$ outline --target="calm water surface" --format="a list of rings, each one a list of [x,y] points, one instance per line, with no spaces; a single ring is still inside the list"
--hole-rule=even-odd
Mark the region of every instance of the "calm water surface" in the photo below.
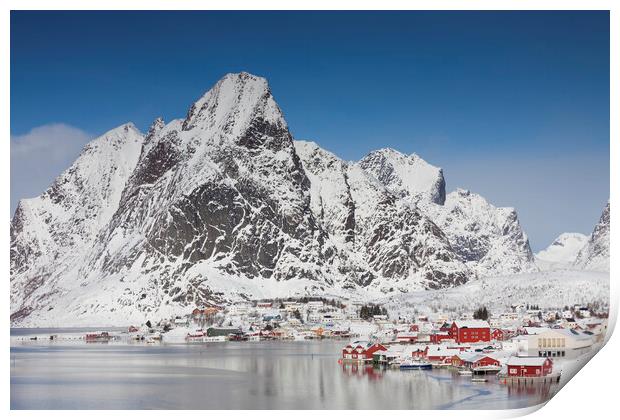
[[[552,396],[557,386],[520,387],[501,385],[490,375],[488,383],[471,383],[470,378],[460,376],[447,369],[420,371],[379,370],[368,366],[340,365],[337,360],[345,341],[277,341],[147,345],[141,344],[31,341],[18,337],[24,331],[12,331],[11,358],[11,409],[498,409],[527,407],[543,402]]]

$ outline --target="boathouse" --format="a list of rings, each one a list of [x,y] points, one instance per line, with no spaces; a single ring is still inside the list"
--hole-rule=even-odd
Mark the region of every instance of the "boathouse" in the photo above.
[[[382,344],[376,343],[372,343],[368,341],[356,341],[349,344],[342,349],[342,359],[347,361],[370,362],[373,358],[373,354],[378,351],[386,351],[387,347],[383,346]]]
[[[539,377],[546,376],[552,373],[553,363],[551,359],[547,357],[523,357],[513,356],[508,359],[507,364],[507,375],[514,377]]]
[[[462,367],[467,368],[472,370],[482,368],[495,367],[500,368],[500,361],[488,355],[475,352],[465,352],[460,354],[452,356],[452,365],[458,367]]]

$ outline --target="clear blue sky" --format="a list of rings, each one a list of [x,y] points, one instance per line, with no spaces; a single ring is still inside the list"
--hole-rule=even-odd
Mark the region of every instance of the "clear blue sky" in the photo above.
[[[130,120],[144,131],[158,115],[167,120],[184,116],[190,104],[227,72],[246,71],[266,77],[296,139],[312,139],[343,158],[355,161],[371,150],[389,146],[408,153],[414,152],[445,170],[449,190],[462,186],[482,194],[495,204],[515,206],[536,250],[543,247],[562,231],[578,231],[589,234],[609,196],[609,16],[607,12],[115,12],[11,12],[11,133],[13,141],[40,141],[30,130],[56,122],[94,136]],[[18,199],[44,189],[54,176],[29,184],[12,153],[11,208]],[[77,151],[56,142],[66,151],[68,163]]]

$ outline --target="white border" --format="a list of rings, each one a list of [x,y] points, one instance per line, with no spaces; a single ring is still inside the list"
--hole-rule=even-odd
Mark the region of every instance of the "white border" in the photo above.
[[[338,10],[342,9],[383,10],[565,10],[610,10],[611,30],[611,51],[610,138],[614,139],[610,147],[611,201],[618,195],[618,186],[620,159],[618,147],[619,134],[618,121],[620,94],[618,80],[620,69],[618,62],[619,44],[620,2],[609,0],[593,0],[589,1],[571,0],[562,1],[546,0],[491,0],[400,1],[384,0],[377,2],[363,0],[352,2],[333,0],[298,1],[294,3],[274,0],[261,2],[236,0],[213,2],[203,2],[188,0],[153,0],[146,2],[127,0],[90,1],[60,0],[54,2],[39,0],[4,0],[0,28],[0,70],[2,75],[0,82],[3,105],[0,115],[0,123],[3,128],[0,155],[3,178],[1,199],[6,214],[9,207],[10,123],[9,115],[10,109],[10,10],[151,10],[155,9],[174,10],[288,9],[293,10]],[[377,416],[431,418],[498,418],[519,416],[535,411],[530,418],[552,418],[579,419],[595,417],[607,418],[614,412],[617,392],[616,380],[620,371],[616,356],[620,348],[618,336],[613,336],[608,343],[581,372],[577,375],[540,411],[535,407],[520,410],[476,411],[429,411],[401,412],[357,411],[353,413],[306,411],[284,411],[268,412],[254,411],[250,415],[259,419],[288,417],[309,418],[317,415],[331,417],[351,415],[363,419]],[[109,416],[163,418],[168,415],[179,416],[237,416],[245,413],[211,411],[207,413],[185,411],[172,413],[160,412],[116,411],[112,412],[94,411],[87,413],[77,411],[13,412],[9,415],[16,417],[36,417],[43,415],[53,418],[78,418],[86,415],[96,418],[105,418]],[[0,237],[4,238],[2,269],[6,276],[2,284],[6,305],[1,349],[5,362],[2,366],[5,380],[2,384],[3,405],[8,412],[10,404],[9,335],[9,278],[9,226],[8,221],[1,225]],[[620,263],[612,257],[611,272],[611,298],[610,329],[616,323],[618,303],[618,286],[615,279]],[[613,253],[618,243],[618,230],[612,228],[611,244]]]

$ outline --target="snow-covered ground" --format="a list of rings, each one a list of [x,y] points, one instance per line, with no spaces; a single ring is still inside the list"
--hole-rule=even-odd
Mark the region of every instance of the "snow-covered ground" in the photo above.
[[[538,305],[542,308],[561,308],[566,305],[583,304],[598,302],[609,304],[609,272],[559,270],[548,272],[537,272],[485,278],[473,281],[458,287],[433,291],[416,292],[394,296],[384,301],[391,315],[400,314],[406,315],[415,310],[422,312],[445,312],[470,313],[477,308],[485,306],[493,313],[504,312],[509,305],[518,304]]]
[[[537,305],[542,308],[561,308],[567,305],[597,303],[609,304],[609,272],[559,270],[558,271],[525,273],[472,280],[467,284],[453,288],[436,290],[423,290],[404,293],[394,289],[391,293],[372,288],[361,288],[354,290],[343,289],[337,284],[320,292],[323,297],[333,297],[344,300],[384,304],[392,317],[403,316],[409,317],[418,313],[441,313],[470,314],[476,309],[484,305],[494,314],[506,311],[510,305],[517,304]],[[148,319],[152,321],[185,315],[191,311],[177,305],[169,305],[145,314],[139,310],[124,311],[94,310],[90,312],[71,313],[59,307],[50,311],[39,312],[24,323],[12,326],[20,327],[125,326],[132,324],[140,325]],[[296,281],[278,282],[272,279],[267,280],[239,278],[232,282],[224,276],[217,277],[212,274],[210,278],[215,289],[227,291],[224,296],[232,301],[239,301],[241,295],[252,299],[297,297],[308,296],[309,281]],[[105,306],[114,305],[111,299]],[[103,298],[99,297],[99,304],[103,305]]]

